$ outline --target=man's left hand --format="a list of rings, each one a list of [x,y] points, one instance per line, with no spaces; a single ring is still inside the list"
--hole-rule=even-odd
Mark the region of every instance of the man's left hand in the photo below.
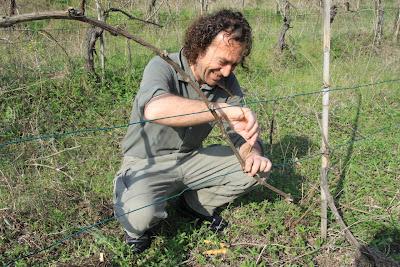
[[[248,175],[252,177],[256,175],[259,172],[269,172],[271,169],[272,165],[271,161],[267,158],[262,156],[255,153],[250,153],[246,159],[245,161],[245,165],[244,170]]]

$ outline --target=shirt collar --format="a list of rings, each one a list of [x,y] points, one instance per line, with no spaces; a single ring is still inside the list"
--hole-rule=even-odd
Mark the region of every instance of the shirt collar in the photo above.
[[[181,67],[189,76],[194,82],[195,80],[196,85],[199,86],[198,82],[197,82],[186,58],[183,53],[183,48],[182,48],[179,53],[179,62]],[[214,87],[212,87],[206,84],[205,84],[201,86],[201,90],[204,91],[210,91],[214,89]],[[186,82],[180,73],[177,73],[178,79],[180,81]]]

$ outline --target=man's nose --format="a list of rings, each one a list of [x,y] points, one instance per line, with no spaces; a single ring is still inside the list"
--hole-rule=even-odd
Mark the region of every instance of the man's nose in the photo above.
[[[221,71],[221,73],[224,77],[228,77],[230,74],[232,70],[232,66],[230,65],[224,65],[226,66],[222,67],[220,71]]]

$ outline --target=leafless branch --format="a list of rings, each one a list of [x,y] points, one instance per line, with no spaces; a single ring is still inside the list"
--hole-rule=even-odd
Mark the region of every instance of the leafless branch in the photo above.
[[[291,28],[290,25],[291,21],[290,14],[290,8],[291,4],[286,0],[284,4],[283,10],[281,11],[283,18],[283,23],[281,31],[279,36],[278,43],[279,51],[281,52],[288,47],[285,41],[286,34],[289,29]]]
[[[12,44],[12,43],[9,39],[5,38],[0,38],[0,40],[6,42],[10,44]]]
[[[330,23],[332,24],[337,14],[337,7],[338,6],[334,5],[331,7],[330,14]]]
[[[118,8],[110,8],[104,12],[104,15],[107,17],[110,12],[119,12],[123,14],[129,18],[130,19],[135,20],[146,23],[154,25],[159,27],[162,28],[163,26],[157,23],[150,21],[141,19],[133,16],[125,11]]]
[[[48,38],[56,43],[63,51],[66,56],[71,67],[73,66],[72,61],[72,60],[68,54],[66,50],[57,40],[57,39],[52,36],[48,31],[42,29],[38,31],[43,34]]]
[[[155,10],[155,2],[157,1],[152,0],[150,1],[154,2],[154,6],[150,8],[150,5],[149,8],[148,15],[146,19],[147,21],[154,17],[158,12],[159,10],[166,1],[167,0],[163,0]],[[157,16],[156,19],[158,22]]]
[[[376,46],[380,46],[382,42],[383,36],[383,28],[384,16],[384,12],[382,0],[374,0],[375,19],[374,28],[374,35],[373,44]]]
[[[10,3],[10,16],[14,16],[16,13],[17,6],[16,4],[16,0],[11,0]]]
[[[393,41],[398,42],[399,42],[400,38],[399,39],[400,27],[400,1],[398,1],[398,6],[396,12],[394,24],[393,30],[394,29]]]
[[[28,166],[42,167],[46,168],[51,169],[57,172],[60,172],[72,180],[74,179],[67,173],[63,171],[62,172],[62,168],[55,167],[43,164],[35,163],[31,164],[25,164]]]
[[[269,245],[264,245],[264,246],[261,251],[256,261],[256,265],[258,265],[260,263],[262,255],[267,247]]]
[[[83,15],[85,14],[85,10],[86,0],[81,0],[81,2],[80,9]]]
[[[104,29],[96,27],[92,27],[87,31],[86,38],[86,63],[85,67],[88,72],[92,74],[97,78],[95,79],[99,79],[99,77],[96,72],[95,70],[94,61],[94,55],[96,52],[95,45],[98,38],[102,35]]]

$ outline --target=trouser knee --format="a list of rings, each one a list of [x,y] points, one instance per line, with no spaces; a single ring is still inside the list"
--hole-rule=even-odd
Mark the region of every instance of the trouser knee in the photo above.
[[[256,180],[252,177],[245,175],[244,174],[241,178],[236,181],[235,182],[236,191],[237,190],[244,192],[246,192],[250,190],[255,186],[258,184]]]
[[[114,206],[115,214],[117,219],[128,233],[130,235],[133,237],[140,237],[147,230],[151,228],[157,224],[161,220],[167,218],[167,213],[164,209],[165,205],[159,205],[153,205],[143,208],[143,206],[129,209],[116,205]]]

